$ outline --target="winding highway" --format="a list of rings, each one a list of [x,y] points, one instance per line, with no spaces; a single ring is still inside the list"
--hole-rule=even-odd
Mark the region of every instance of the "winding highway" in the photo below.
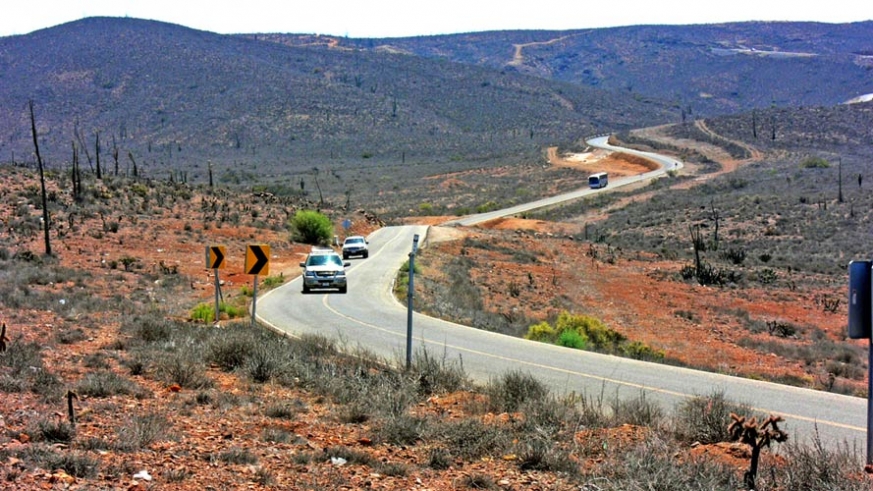
[[[864,399],[694,370],[575,350],[493,333],[452,323],[415,313],[413,317],[413,353],[425,350],[430,354],[462,363],[465,372],[478,383],[513,370],[529,372],[549,386],[554,394],[584,394],[595,399],[634,398],[644,394],[647,400],[657,402],[668,412],[688,398],[722,391],[731,400],[748,404],[758,411],[781,415],[786,419],[783,427],[794,441],[810,442],[816,432],[827,445],[847,444],[865,448],[867,403]],[[347,348],[361,348],[402,365],[406,355],[407,308],[392,295],[392,285],[398,268],[408,259],[414,235],[420,235],[422,247],[427,245],[428,226],[403,226],[381,228],[369,236],[370,254],[369,259],[351,260],[348,294],[326,293],[302,294],[300,277],[259,297],[256,310],[258,321],[279,332],[292,335],[319,334],[338,339]],[[516,208],[456,220],[454,225],[468,225],[553,204],[558,196]],[[637,176],[611,181],[608,189],[658,176],[669,170],[680,168],[682,163],[669,158],[643,153],[661,163],[662,169]],[[563,195],[564,199],[576,199],[593,191],[583,189]],[[588,143],[609,148],[605,137]]]

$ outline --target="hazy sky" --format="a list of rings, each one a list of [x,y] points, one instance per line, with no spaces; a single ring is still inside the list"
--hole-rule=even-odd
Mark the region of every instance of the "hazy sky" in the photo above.
[[[569,29],[647,24],[689,24],[763,20],[782,21],[812,21],[838,23],[873,19],[873,15],[864,3],[857,0],[833,0],[826,2],[775,2],[764,0],[597,0],[433,0],[425,2],[413,0],[249,0],[241,1],[203,0],[6,0],[0,12],[0,36],[23,34],[90,16],[131,17],[158,20],[219,33],[257,33],[268,32],[325,34],[354,37],[392,37],[512,29]]]

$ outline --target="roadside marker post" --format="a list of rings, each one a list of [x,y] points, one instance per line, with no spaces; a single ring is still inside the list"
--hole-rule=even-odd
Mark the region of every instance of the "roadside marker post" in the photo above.
[[[269,266],[270,246],[263,244],[247,245],[244,273],[254,275],[253,286],[253,294],[251,318],[251,325],[255,326],[258,283],[258,276],[262,275],[267,276],[269,273]]]
[[[848,266],[849,274],[848,337],[852,339],[868,339],[868,374],[867,439],[866,462],[868,469],[873,463],[873,434],[871,430],[873,426],[873,381],[873,339],[871,339],[871,327],[873,323],[873,287],[870,282],[873,278],[873,261],[851,261]]]
[[[407,371],[411,368],[412,350],[412,336],[413,314],[414,280],[414,261],[418,246],[419,239],[419,235],[415,234],[413,238],[413,243],[412,250],[409,254],[409,264],[407,296],[408,305],[407,322],[407,335],[406,358],[406,367]]]
[[[225,267],[226,248],[222,245],[206,246],[206,263],[207,269],[213,269],[214,273],[215,304],[214,315],[214,321],[217,325],[219,321],[220,297],[220,289],[219,270]]]

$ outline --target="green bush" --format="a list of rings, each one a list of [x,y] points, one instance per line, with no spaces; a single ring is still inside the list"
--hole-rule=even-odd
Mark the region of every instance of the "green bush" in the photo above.
[[[409,266],[409,260],[406,260],[401,266],[399,270],[402,273],[406,273],[408,274],[410,269]],[[414,273],[417,274],[421,274],[421,269],[420,264],[416,263],[414,267]]]
[[[488,201],[488,202],[478,205],[476,208],[477,213],[486,213],[495,210],[499,208],[499,206],[496,202],[492,201]]]
[[[524,337],[529,340],[552,343],[557,340],[557,334],[554,328],[547,322],[543,321],[530,327],[527,334]]]
[[[640,341],[633,341],[626,344],[621,347],[622,354],[630,358],[647,361],[663,361],[665,357],[664,351],[655,349]]]
[[[290,223],[293,240],[308,244],[319,245],[329,244],[334,234],[332,225],[330,219],[326,216],[316,211],[310,210],[299,210],[292,219]]]
[[[195,306],[191,313],[191,319],[195,321],[207,323],[215,321],[214,307],[214,303],[202,303]],[[245,307],[237,307],[221,302],[219,305],[219,312],[223,312],[231,319],[245,316],[247,312]]]
[[[261,284],[265,289],[269,289],[280,285],[284,283],[285,279],[284,274],[280,273],[280,275],[276,276],[269,276],[263,279]]]
[[[806,168],[830,168],[830,163],[826,159],[819,157],[810,157],[801,162],[801,167]]]
[[[575,315],[562,311],[553,327],[546,322],[541,322],[530,327],[525,337],[526,339],[554,343],[563,346],[585,349],[589,346],[597,350],[611,352],[618,352],[620,346],[626,339],[623,335],[607,327],[599,320],[593,317],[581,315]]]
[[[201,303],[194,307],[191,313],[191,319],[196,321],[205,322],[209,322],[214,320],[214,308],[209,304],[205,303]]]
[[[559,316],[556,322],[556,331],[560,333],[567,331],[575,331],[585,336],[593,347],[594,349],[612,352],[616,349],[621,342],[625,340],[625,337],[604,325],[601,321],[593,317],[582,315],[574,315],[564,311]]]
[[[573,330],[567,330],[562,332],[559,336],[556,344],[566,347],[577,349],[586,349],[588,343],[588,339],[585,335]]]

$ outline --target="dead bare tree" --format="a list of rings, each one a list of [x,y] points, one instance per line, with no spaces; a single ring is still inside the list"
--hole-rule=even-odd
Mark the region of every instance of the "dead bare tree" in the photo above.
[[[91,171],[94,171],[93,164],[90,154],[88,150],[88,146],[83,138],[78,126],[78,119],[77,119],[74,126],[74,135],[80,147],[84,153],[87,159]]]
[[[67,401],[68,416],[71,426],[75,427],[76,423],[76,417],[73,402],[74,399],[78,399],[78,397],[73,391],[69,390],[66,395]]]
[[[29,100],[29,106],[33,140],[40,178],[42,207],[43,213],[43,224],[45,248],[45,253],[48,257],[52,255],[50,236],[50,221],[47,202],[47,197],[44,172],[44,168],[40,154],[34,112],[33,101]]]
[[[324,205],[324,200],[323,196],[318,179],[319,171],[318,167],[313,167],[313,171],[315,183],[319,194],[319,205],[322,206]]]
[[[714,229],[712,243],[712,250],[717,252],[719,245],[719,234],[720,217],[719,210],[714,207],[714,200],[711,200],[711,212],[710,216],[714,223]]]
[[[118,177],[119,169],[119,152],[116,140],[113,134],[113,145],[112,154],[114,161],[114,175]]]
[[[138,171],[136,162],[133,155],[131,151],[128,151],[128,156],[130,160],[132,163],[132,176],[135,178],[139,177],[138,176]]]
[[[701,270],[702,262],[701,264],[700,252],[705,249],[705,245],[699,225],[689,226],[689,230],[692,240],[693,248],[695,259],[695,271],[698,275]]]
[[[7,344],[10,340],[6,335],[7,330],[7,326],[5,322],[2,324],[2,328],[0,328],[0,352],[5,352],[7,349]]]
[[[96,177],[98,180],[102,180],[102,171],[100,161],[100,152],[101,148],[100,145],[99,132],[95,132],[95,145],[96,167]]]
[[[79,163],[79,153],[75,141],[71,142],[73,152],[72,159],[71,179],[72,183],[72,196],[74,201],[77,202],[81,201],[83,197],[82,190],[81,175]]]

